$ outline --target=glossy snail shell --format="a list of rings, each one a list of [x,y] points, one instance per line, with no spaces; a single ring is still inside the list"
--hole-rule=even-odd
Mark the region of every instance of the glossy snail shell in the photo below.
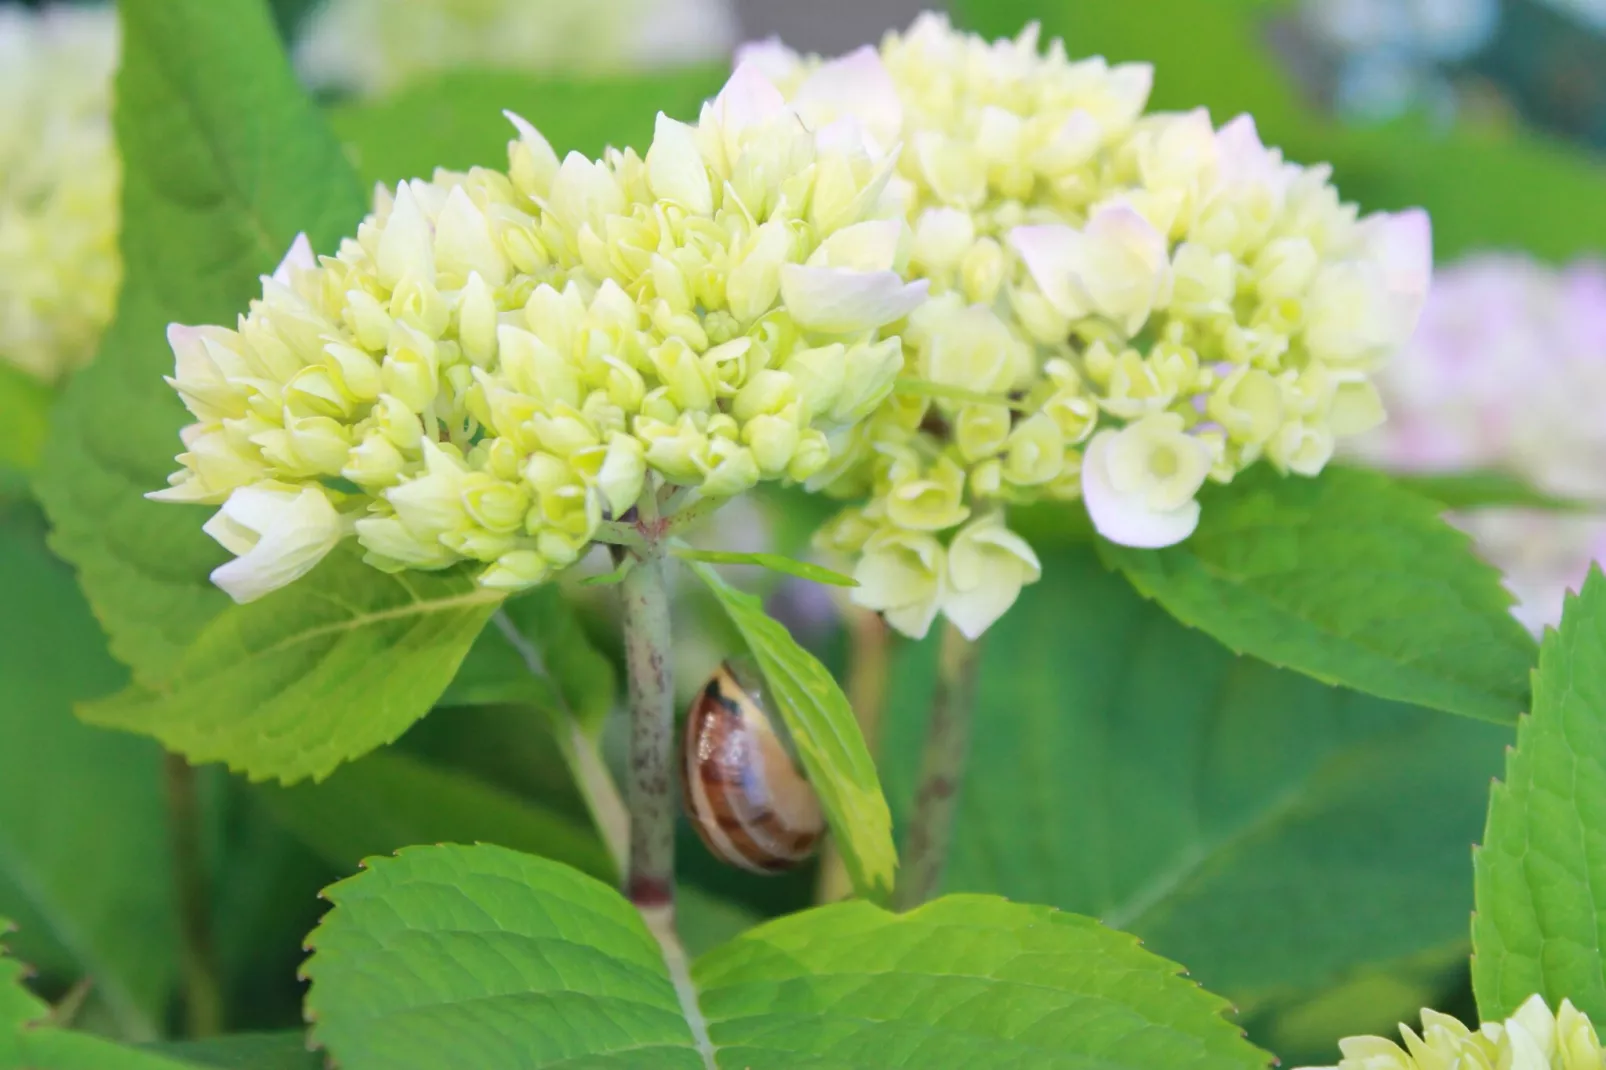
[[[782,745],[757,694],[742,685],[729,661],[714,672],[689,708],[683,737],[680,767],[684,802],[695,829],[709,850],[727,863],[758,873],[777,873],[797,866],[812,854],[825,827],[817,796]]]

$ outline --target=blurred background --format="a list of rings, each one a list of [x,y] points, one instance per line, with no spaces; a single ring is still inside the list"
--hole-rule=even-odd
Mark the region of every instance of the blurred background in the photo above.
[[[980,690],[1001,719],[974,754],[950,890],[986,890],[1099,915],[1133,930],[1239,1006],[1254,1038],[1292,1064],[1332,1062],[1335,1037],[1391,1027],[1427,1002],[1470,1017],[1465,965],[1471,862],[1507,732],[1338,692],[1234,657],[1136,600],[1052,517],[1020,521],[1041,553],[1063,555],[991,642]],[[1217,124],[1248,110],[1265,140],[1301,162],[1332,161],[1339,190],[1366,210],[1427,206],[1434,220],[1437,281],[1420,332],[1383,382],[1391,422],[1351,458],[1431,480],[1480,551],[1504,572],[1521,620],[1537,633],[1558,619],[1562,599],[1606,545],[1606,0],[952,0],[954,20],[989,36],[1013,35],[1035,19],[1072,54],[1155,64],[1154,109],[1209,108]],[[166,837],[150,741],[92,730],[70,718],[71,703],[115,689],[125,674],[113,661],[60,654],[97,629],[65,569],[47,555],[23,476],[44,423],[15,399],[52,390],[91,356],[115,294],[116,185],[108,116],[115,41],[103,6],[0,0],[0,423],[0,592],[32,584],[78,617],[44,627],[29,613],[0,614],[0,693],[0,762],[0,912],[22,923],[18,946],[53,999],[77,998],[80,1025],[143,1040],[171,1031],[174,908],[163,868],[145,863]],[[907,25],[927,4],[897,0],[271,0],[286,46],[367,181],[383,181],[503,160],[508,106],[534,120],[560,150],[645,143],[657,108],[685,118],[721,83],[736,43],[777,33],[795,48],[837,54]],[[259,787],[206,770],[218,940],[234,1028],[294,1027],[301,937],[319,915],[315,892],[363,856],[413,842],[486,839],[548,851],[556,837],[584,856],[583,811],[552,745],[525,711],[480,703],[426,718],[397,744],[315,786]],[[809,904],[815,873],[766,882],[722,869],[685,835],[688,941],[702,948],[762,916]],[[899,644],[881,748],[892,805],[902,805],[933,659],[931,645]],[[817,589],[748,575],[808,644],[846,675],[848,649],[879,641]],[[710,545],[805,555],[820,506],[778,494],[724,512]],[[1225,710],[1161,686],[1067,696],[1067,675],[1105,673],[1104,659],[1158,680],[1177,663],[1265,698]],[[734,643],[716,612],[688,588],[677,641],[680,683],[689,692]],[[616,660],[605,592],[571,590],[605,678]],[[1096,844],[1108,873],[1087,877],[1082,845]],[[1108,647],[1111,620],[1144,649]]]

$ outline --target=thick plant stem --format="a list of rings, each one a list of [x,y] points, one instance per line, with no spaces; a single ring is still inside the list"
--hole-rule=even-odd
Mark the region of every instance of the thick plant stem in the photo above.
[[[879,613],[853,606],[846,611],[845,618],[849,635],[849,648],[845,691],[871,756],[877,757],[881,721],[889,683],[891,638],[889,629]],[[833,840],[828,838],[822,858],[817,888],[817,902],[830,903],[848,898],[852,893],[852,885],[840,851]]]
[[[595,743],[584,731],[565,702],[560,723],[553,727],[554,737],[570,774],[620,874],[625,873],[628,860],[629,815],[620,792]],[[521,632],[504,607],[497,610],[492,619],[493,623],[533,676],[545,679],[549,675],[539,647]]]
[[[210,890],[202,844],[200,805],[194,770],[182,756],[170,753],[164,755],[164,777],[168,807],[175,889],[179,918],[187,1032],[192,1037],[209,1037],[223,1032],[222,987],[212,938]]]
[[[641,910],[669,908],[673,902],[674,823],[674,701],[672,681],[670,616],[663,561],[655,548],[642,555],[620,584],[631,717],[629,769],[626,796],[630,817],[630,849],[623,885],[626,896]]]
[[[912,909],[929,899],[939,886],[948,855],[969,742],[978,648],[950,624],[946,624],[942,637],[937,680],[901,872],[893,898],[898,910]]]

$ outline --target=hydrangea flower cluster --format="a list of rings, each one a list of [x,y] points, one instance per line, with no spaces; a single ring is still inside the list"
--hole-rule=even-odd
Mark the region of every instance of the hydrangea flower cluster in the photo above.
[[[736,37],[735,11],[729,0],[478,0],[328,0],[313,12],[295,50],[297,66],[308,83],[376,97],[422,77],[465,65],[535,72],[616,69],[713,59],[726,53]]]
[[[1419,330],[1403,354],[1378,380],[1390,414],[1390,423],[1351,444],[1355,456],[1403,473],[1503,470],[1553,495],[1602,503],[1598,514],[1565,514],[1513,509],[1486,509],[1452,515],[1451,520],[1472,535],[1480,553],[1506,573],[1507,584],[1518,597],[1517,616],[1535,632],[1559,623],[1565,591],[1582,583],[1593,560],[1606,560],[1606,423],[1599,414],[1606,411],[1606,263],[1585,261],[1560,271],[1515,254],[1485,254],[1448,267],[1436,277]]]
[[[113,8],[57,6],[38,11],[12,6],[0,8],[0,359],[48,383],[90,360],[112,313],[122,271],[118,247],[120,168],[110,124],[111,80],[118,54],[118,32]]]
[[[1343,1060],[1333,1070],[1603,1070],[1606,1066],[1606,1054],[1588,1017],[1564,999],[1554,1015],[1539,994],[1530,998],[1505,1022],[1486,1023],[1474,1032],[1455,1018],[1424,1008],[1420,1034],[1403,1024],[1400,1028],[1404,1047],[1382,1037],[1350,1037],[1339,1042]]]
[[[741,68],[693,126],[660,115],[650,149],[563,158],[521,118],[507,171],[444,172],[379,193],[374,211],[334,255],[316,258],[302,237],[235,328],[171,326],[177,370],[171,382],[198,421],[183,431],[182,467],[155,499],[223,505],[205,529],[235,555],[212,579],[242,603],[297,579],[348,535],[381,570],[434,569],[475,561],[481,585],[508,590],[536,584],[579,559],[602,524],[667,485],[691,489],[679,500],[730,498],[762,480],[806,480],[828,466],[838,439],[885,400],[904,359],[901,340],[881,334],[922,302],[928,284],[902,278],[908,226],[885,195],[892,167],[835,130],[810,131],[755,69]]]
[[[747,47],[741,58],[766,70],[808,123],[858,119],[867,152],[885,152],[902,142],[894,188],[912,227],[910,268],[931,286],[932,299],[909,318],[900,387],[816,485],[856,501],[821,533],[821,546],[857,558],[855,598],[907,634],[922,636],[939,612],[972,639],[1000,616],[1041,569],[1032,549],[1006,526],[1009,504],[1083,499],[1099,533],[1126,546],[1159,547],[1187,538],[1199,520],[1197,493],[1207,479],[1224,483],[1261,458],[1296,476],[1320,473],[1338,438],[1368,430],[1384,416],[1371,377],[1413,330],[1431,270],[1429,223],[1421,211],[1360,217],[1330,186],[1328,167],[1300,168],[1262,145],[1247,115],[1216,128],[1205,111],[1143,115],[1153,73],[1147,65],[1068,59],[1059,40],[1040,52],[1035,29],[996,44],[955,32],[942,17],[926,15],[905,33],[832,61],[800,56],[773,41]]]

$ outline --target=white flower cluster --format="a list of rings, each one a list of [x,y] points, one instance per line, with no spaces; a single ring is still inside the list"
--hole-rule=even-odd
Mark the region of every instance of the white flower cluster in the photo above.
[[[921,636],[940,612],[969,637],[981,634],[1039,574],[1038,558],[1006,524],[1010,503],[1083,499],[1100,534],[1127,546],[1158,547],[1184,540],[1199,522],[1197,493],[1208,478],[1222,483],[1262,457],[1287,474],[1315,475],[1327,464],[1338,438],[1368,430],[1384,416],[1370,377],[1411,334],[1427,287],[1431,260],[1428,220],[1421,211],[1361,218],[1331,187],[1327,167],[1299,168],[1262,145],[1247,115],[1216,128],[1205,111],[1143,115],[1152,75],[1146,65],[1068,59],[1060,41],[1040,52],[1034,29],[996,44],[955,32],[941,17],[926,15],[906,33],[832,61],[801,57],[772,40],[741,54],[782,86],[805,121],[818,125],[857,119],[867,152],[900,152],[894,190],[912,227],[911,272],[931,284],[932,299],[909,318],[900,386],[829,472],[829,493],[858,500],[821,534],[823,546],[858,558],[856,598],[908,634]]]
[[[118,32],[113,8],[56,6],[37,11],[11,6],[0,8],[0,359],[42,380],[53,381],[89,360],[112,313],[122,270],[118,249],[120,170],[111,128],[111,80],[118,53]]]
[[[1378,379],[1391,420],[1351,446],[1356,457],[1401,472],[1505,471],[1550,494],[1602,504],[1599,513],[1565,514],[1513,509],[1488,509],[1456,514],[1451,520],[1471,534],[1480,552],[1503,571],[1518,600],[1517,615],[1533,632],[1558,623],[1566,590],[1582,583],[1593,560],[1606,560],[1606,372],[1606,262],[1581,262],[1561,271],[1514,254],[1484,254],[1451,266],[1437,274],[1419,329],[1404,352]]]
[[[296,47],[296,63],[306,81],[316,86],[341,88],[366,96],[383,95],[423,76],[465,66],[527,72],[563,72],[608,70],[711,59],[725,54],[735,39],[736,21],[731,0],[329,0],[313,11]]]
[[[710,500],[732,497],[762,480],[806,480],[828,465],[836,437],[881,405],[903,363],[902,342],[880,333],[923,301],[928,284],[903,280],[908,225],[884,196],[892,167],[835,130],[811,133],[762,75],[741,68],[692,127],[661,116],[648,153],[610,151],[598,162],[573,153],[561,162],[541,135],[520,119],[507,174],[481,168],[398,185],[333,256],[316,259],[302,238],[235,328],[172,326],[176,387],[198,422],[185,429],[181,468],[159,500],[223,504],[205,529],[238,556],[212,577],[240,602],[255,598],[306,573],[344,537],[355,536],[371,565],[389,571],[480,562],[479,583],[508,590],[539,583],[580,558],[606,517],[623,517],[642,496],[674,484]]]
[[[1530,997],[1512,1017],[1503,1022],[1485,1023],[1475,1032],[1453,1017],[1424,1008],[1420,1034],[1404,1024],[1400,1025],[1403,1046],[1385,1038],[1369,1036],[1353,1037],[1339,1041],[1343,1058],[1336,1067],[1323,1070],[1606,1070],[1606,1057],[1591,1021],[1566,999],[1554,1015],[1540,995]]]

